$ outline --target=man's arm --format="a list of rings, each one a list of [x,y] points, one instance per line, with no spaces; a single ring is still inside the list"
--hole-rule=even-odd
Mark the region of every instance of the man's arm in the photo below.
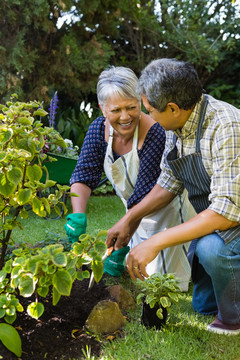
[[[146,271],[146,267],[158,254],[162,250],[168,247],[175,246],[195,239],[214,232],[216,230],[226,230],[239,224],[239,223],[231,221],[219,214],[209,209],[205,210],[186,222],[158,233],[131,249],[127,261],[128,270],[130,275],[135,281],[137,276],[139,279],[144,280],[144,277],[148,277]]]
[[[131,238],[133,234],[136,230],[142,218],[147,215],[151,213],[164,207],[172,201],[175,196],[176,195],[164,189],[160,185],[156,184],[146,197],[140,202],[129,210],[113,227],[108,230],[107,238],[106,243],[108,247],[112,245],[115,241],[115,249],[117,250],[122,247],[127,245]]]

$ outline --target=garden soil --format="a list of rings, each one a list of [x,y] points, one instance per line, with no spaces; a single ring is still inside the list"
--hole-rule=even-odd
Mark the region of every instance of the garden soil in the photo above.
[[[80,281],[76,280],[73,284],[72,290],[70,296],[62,296],[58,304],[53,307],[51,295],[45,298],[41,298],[41,301],[44,305],[45,311],[38,321],[27,315],[26,309],[28,305],[33,299],[31,298],[21,298],[20,301],[24,308],[24,312],[18,314],[17,319],[13,324],[19,333],[22,340],[22,354],[21,358],[17,358],[13,353],[9,351],[0,342],[0,359],[9,360],[15,360],[19,359],[24,360],[67,360],[72,359],[77,360],[82,359],[86,359],[82,350],[87,354],[87,348],[91,351],[91,355],[97,358],[100,354],[102,342],[95,337],[90,335],[84,327],[85,321],[93,308],[100,300],[112,300],[103,280],[94,285],[92,289],[88,291],[88,286],[89,280]]]

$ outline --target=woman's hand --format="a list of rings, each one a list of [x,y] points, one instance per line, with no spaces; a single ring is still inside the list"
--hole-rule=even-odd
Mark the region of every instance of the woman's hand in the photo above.
[[[107,235],[106,243],[107,247],[113,246],[114,244],[114,249],[117,250],[125,246],[127,246],[132,236],[136,230],[140,222],[141,221],[136,221],[131,223],[129,219],[128,218],[128,214],[126,214],[111,228],[108,230]]]

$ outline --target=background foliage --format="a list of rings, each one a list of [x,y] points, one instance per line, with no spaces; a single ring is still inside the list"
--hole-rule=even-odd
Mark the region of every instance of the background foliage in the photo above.
[[[90,121],[79,108],[82,102],[91,103],[94,111],[91,117],[98,115],[98,109],[95,89],[99,73],[109,64],[129,66],[139,75],[142,68],[152,60],[159,57],[174,57],[190,61],[197,69],[205,89],[217,97],[240,106],[240,87],[237,75],[240,69],[240,46],[239,42],[240,24],[239,1],[222,0],[124,0],[115,2],[108,0],[24,0],[2,0],[0,10],[0,101],[6,101],[13,92],[18,93],[20,100],[26,101],[35,99],[44,102],[47,106],[55,91],[58,91],[59,105],[57,124],[62,135],[71,138],[75,144],[81,145],[85,129],[89,126]]]

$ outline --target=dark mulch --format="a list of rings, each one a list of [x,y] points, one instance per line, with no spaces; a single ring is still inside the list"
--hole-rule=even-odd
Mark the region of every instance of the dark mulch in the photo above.
[[[45,360],[43,359],[54,360],[85,359],[82,349],[91,348],[91,355],[99,357],[101,349],[101,342],[96,339],[96,337],[90,335],[84,328],[85,321],[93,308],[100,300],[110,299],[110,295],[102,279],[99,284],[95,284],[92,289],[88,292],[88,280],[80,281],[76,280],[73,284],[71,295],[62,297],[57,305],[53,306],[50,296],[40,301],[43,302],[45,309],[44,313],[39,320],[33,319],[27,315],[26,311],[18,314],[17,320],[13,324],[20,334],[22,341],[22,360]],[[16,360],[17,358],[14,354],[9,351],[0,342],[0,358],[6,360]],[[32,299],[21,298],[21,302],[25,310]]]

